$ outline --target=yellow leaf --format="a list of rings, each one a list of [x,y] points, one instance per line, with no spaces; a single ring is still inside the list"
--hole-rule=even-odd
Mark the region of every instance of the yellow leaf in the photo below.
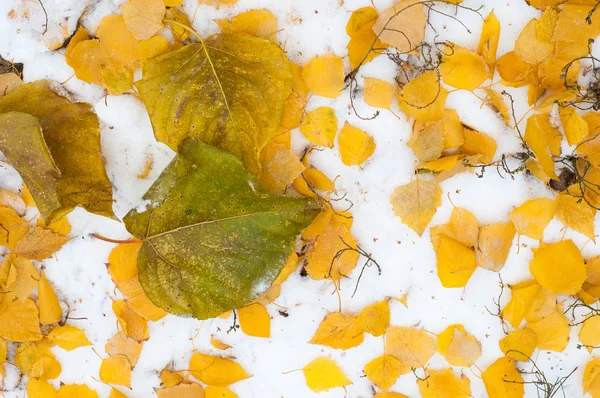
[[[68,324],[63,326],[56,326],[47,336],[49,341],[68,351],[70,351],[83,346],[90,346],[91,342],[87,338],[84,331]]]
[[[477,51],[477,54],[481,55],[487,64],[491,67],[496,63],[496,56],[500,34],[501,27],[498,19],[492,11],[484,20]]]
[[[535,333],[532,329],[526,327],[522,329],[512,331],[502,339],[499,342],[500,349],[506,356],[516,361],[529,362],[537,343],[537,337]]]
[[[149,336],[148,329],[146,320],[136,313],[131,306],[129,306],[124,300],[117,300],[113,302],[112,308],[121,327],[128,336],[138,341],[148,340]]]
[[[114,387],[111,388],[111,394],[110,392],[109,398],[128,398],[127,396],[118,390]]]
[[[502,56],[496,63],[497,70],[503,80],[502,84],[514,87],[520,87],[528,84],[530,75],[536,66],[527,63],[518,58],[514,51],[511,51]]]
[[[171,387],[175,386],[179,384],[183,381],[183,376],[181,375],[177,372],[170,371],[166,369],[165,369],[161,372],[160,376],[161,382],[161,386],[168,388]]]
[[[594,398],[600,397],[600,378],[598,377],[600,374],[600,358],[596,358],[588,362],[585,368],[583,376],[583,389],[584,393],[588,393]]]
[[[118,332],[106,343],[105,348],[106,353],[112,356],[117,355],[122,355],[126,356],[131,366],[135,366],[136,364],[142,349],[142,344],[133,339],[128,337],[124,332]]]
[[[528,23],[523,29],[515,43],[515,55],[522,61],[531,64],[538,64],[551,56],[554,50],[554,46],[548,41],[542,41],[537,37],[536,30],[537,21],[533,19],[528,22]]]
[[[486,94],[486,102],[493,110],[501,115],[503,120],[507,124],[509,124],[511,120],[511,117],[509,113],[508,105],[504,102],[503,95],[495,91],[490,88],[485,88],[484,90]]]
[[[449,326],[441,333],[437,337],[437,351],[444,356],[450,365],[455,366],[461,366],[468,367],[472,366],[481,355],[481,343],[475,337],[471,335],[464,329],[463,325],[457,324]]]
[[[541,63],[538,68],[538,75],[542,88],[549,90],[563,90],[566,84],[568,86],[572,86],[576,84],[581,68],[581,63],[578,61],[572,63],[569,68],[565,77],[565,73],[563,70],[570,60],[554,58],[552,58],[548,58]],[[560,110],[564,108],[559,108]]]
[[[426,162],[438,159],[441,155],[444,148],[445,140],[445,136],[442,127],[442,121],[426,122],[415,121],[413,125],[413,132],[409,141],[408,145],[413,151],[419,162]]]
[[[227,386],[236,382],[250,377],[240,365],[233,361],[225,359],[195,352],[190,362],[190,370],[193,376],[202,382],[209,385],[223,386]]]
[[[260,156],[261,168],[261,174],[259,180],[262,186],[269,191],[274,192],[281,192],[299,176],[305,168],[293,151],[289,149],[283,144],[270,142],[262,151]]]
[[[62,384],[58,392],[57,398],[98,398],[98,393],[91,389],[86,385],[70,384],[72,385]]]
[[[524,395],[524,381],[515,365],[514,361],[507,357],[502,357],[497,360],[484,371],[482,373],[482,378],[489,398],[522,398]]]
[[[390,326],[385,335],[385,341],[386,353],[401,361],[403,368],[403,374],[410,372],[412,368],[423,368],[436,350],[436,342],[427,332],[413,327],[395,326]]]
[[[396,92],[396,87],[388,82],[374,78],[369,77],[365,77],[363,86],[364,92],[364,100],[369,105],[378,108],[390,109],[391,104]]]
[[[357,321],[360,323],[365,332],[369,333],[374,336],[379,336],[384,334],[390,322],[390,318],[389,299],[386,299],[370,305],[366,307],[359,313]]]
[[[278,25],[277,18],[269,11],[265,9],[255,9],[241,13],[229,19],[219,19],[214,21],[220,28],[223,33],[231,34],[240,33],[245,33],[264,38],[272,42],[276,42],[277,38]]]
[[[503,268],[510,251],[516,230],[512,222],[498,224],[493,224],[482,226],[479,230],[479,236],[475,252],[477,265],[485,269],[497,272]]]
[[[374,398],[409,398],[405,395],[400,393],[390,392],[392,393],[376,393]]]
[[[525,202],[520,206],[511,211],[510,218],[518,234],[524,235],[533,239],[540,240],[543,238],[544,231],[548,224],[553,219],[558,207],[557,201],[545,198],[539,198],[537,199],[529,200]]]
[[[61,374],[62,368],[60,364],[50,349],[51,345],[46,339],[38,342],[28,342],[19,346],[16,351],[15,359],[15,363],[22,372],[29,377],[44,380],[55,379]]]
[[[0,97],[1,97],[7,94],[24,84],[22,80],[14,73],[5,73],[0,75]]]
[[[536,321],[528,322],[527,326],[535,333],[537,338],[536,347],[541,350],[550,350],[560,352],[564,350],[568,344],[570,331],[569,322],[565,315],[560,311],[555,311],[548,315],[547,315]]]
[[[418,379],[417,382],[422,398],[467,398],[471,397],[470,380],[463,374],[458,378],[452,369],[448,368],[449,369],[435,370],[427,370],[428,376],[424,379]]]
[[[161,0],[130,0],[120,6],[120,8],[127,28],[137,40],[145,40],[149,39],[163,27],[162,21],[165,15],[165,3]]]
[[[242,330],[246,335],[266,338],[270,337],[270,316],[264,305],[258,303],[254,303],[242,308],[238,309],[239,322]]]
[[[424,180],[418,178],[407,184],[396,188],[393,193],[390,199],[395,214],[401,218],[404,223],[418,234],[422,235],[436,212],[437,207],[441,205],[441,200],[442,190],[436,182]]]
[[[3,228],[0,228],[0,245],[10,249],[14,249],[18,243],[27,233],[29,229],[27,222],[20,218],[18,214],[13,209],[6,207],[0,207],[0,223]]]
[[[594,241],[595,239],[595,234],[594,221],[596,213],[596,209],[586,203],[578,198],[564,192],[557,195],[557,200],[558,206],[556,214],[557,219],[567,227],[583,234]]]
[[[364,339],[364,335],[363,326],[360,322],[357,316],[335,312],[327,315],[320,324],[314,335],[310,341],[311,344],[318,344],[344,350],[360,345]]]
[[[565,131],[565,134],[569,145],[575,145],[580,143],[589,133],[588,123],[576,112],[575,108],[568,107],[559,107],[559,113],[562,125]]]
[[[493,162],[497,147],[496,141],[491,137],[486,134],[482,133],[467,126],[463,126],[464,143],[460,147],[461,153],[468,155],[481,155],[480,162],[488,164]]]
[[[326,391],[332,388],[343,387],[352,383],[334,361],[325,357],[320,357],[312,361],[303,368],[303,372],[305,377],[307,386],[316,393]]]
[[[540,291],[541,287],[535,280],[528,280],[510,286],[511,294],[512,296],[510,300],[503,309],[501,313],[502,317],[515,328],[518,328],[527,313],[535,298]]]
[[[38,309],[35,303],[32,299],[27,299],[23,301],[17,299],[9,303],[5,310],[0,313],[0,337],[16,342],[35,341],[41,340],[43,337],[40,330],[39,325]]]
[[[227,387],[217,386],[207,386],[205,392],[205,398],[238,398],[238,395],[237,395]]]
[[[34,227],[18,242],[13,253],[31,260],[42,260],[48,258],[57,251],[71,239],[67,238],[49,229],[38,227]]]
[[[314,144],[328,147],[332,149],[338,125],[338,120],[333,109],[329,107],[320,107],[307,113],[300,126],[300,130],[307,139]]]
[[[556,23],[558,19],[558,12],[555,8],[547,7],[544,11],[540,19],[536,23],[535,29],[536,31],[536,38],[543,42],[551,42]]]
[[[22,257],[16,257],[12,254],[10,254],[7,259],[16,271],[16,280],[11,285],[7,286],[7,291],[11,293],[12,296],[19,298],[23,302],[27,299],[29,295],[37,286],[37,282],[40,277],[36,267],[28,260]]]
[[[126,280],[138,276],[137,261],[138,253],[142,245],[141,241],[140,243],[122,244],[117,245],[111,252],[108,258],[108,265],[111,276],[116,280]]]
[[[538,248],[533,250],[533,258],[530,263],[530,271],[533,276],[541,286],[553,293],[570,295],[575,294],[580,290],[586,278],[586,266],[579,250],[572,240],[567,240],[549,244],[543,244]]]
[[[353,250],[347,250],[338,254],[341,250],[348,249],[348,245],[353,248],[356,248],[356,240],[352,235],[348,227],[340,222],[332,221],[320,235],[316,238],[311,251],[306,255],[307,263],[305,270],[312,279],[319,280],[329,278],[333,280],[338,280],[349,275],[356,266],[359,256],[357,252]]]
[[[377,21],[378,15],[377,11],[371,7],[363,7],[353,12],[346,27],[346,31],[350,38],[347,47],[350,66],[354,70],[361,65],[369,62],[379,54],[373,49],[380,49],[386,47],[377,37],[373,30],[373,27]]]
[[[534,114],[527,121],[524,139],[531,150],[542,165],[546,175],[554,179],[558,179],[555,172],[555,166],[551,155],[560,156],[560,143],[562,139],[560,132],[551,125],[548,114]]]
[[[472,213],[465,209],[455,207],[451,214],[448,226],[449,226],[449,234],[448,236],[468,247],[474,247],[477,243],[479,232],[478,220]]]
[[[588,55],[589,51],[588,47],[590,39],[596,39],[600,32],[600,26],[594,18],[592,23],[587,23],[586,19],[596,2],[593,2],[586,5],[570,4],[565,4],[559,14],[554,32],[553,39],[555,47],[555,57],[571,60],[580,57]]]
[[[423,74],[407,83],[398,94],[398,100],[400,108],[409,116],[420,121],[435,121],[442,118],[445,104],[448,93],[446,89],[440,85],[441,83],[436,72],[431,71]]]
[[[581,344],[587,348],[588,352],[592,353],[592,351],[595,347],[600,346],[600,316],[591,316],[586,318],[581,326],[578,337]]]
[[[142,65],[146,60],[154,57],[169,51],[171,45],[169,41],[163,37],[157,35],[145,40],[140,41],[139,46],[139,51],[140,61]]]
[[[346,26],[346,32],[348,36],[351,36],[359,31],[366,25],[373,20],[377,19],[378,15],[377,10],[372,7],[363,7],[356,10],[352,13]]]
[[[210,344],[214,347],[220,350],[226,350],[230,348],[231,348],[231,346],[219,340],[213,336],[211,336],[210,340]]]
[[[302,174],[307,183],[311,188],[327,192],[331,191],[335,191],[335,187],[333,182],[322,172],[315,168],[311,167],[304,170]]]
[[[472,91],[479,87],[481,84],[491,77],[491,72],[489,67],[484,58],[476,53],[459,46],[454,45],[449,55],[443,56],[440,68],[440,73],[445,83],[457,88]]]
[[[58,391],[54,387],[54,386],[45,381],[40,380],[36,379],[30,379],[27,384],[27,394],[29,397],[44,398],[56,398]]]
[[[108,64],[106,57],[101,48],[100,41],[96,39],[84,40],[77,43],[73,48],[66,60],[68,65],[72,67],[78,79],[88,83],[103,85],[102,69]]]
[[[167,315],[167,312],[161,308],[157,306],[150,300],[145,292],[141,291],[140,293],[132,297],[128,298],[127,303],[139,316],[146,320],[151,321],[157,321],[161,319]]]
[[[139,41],[129,32],[123,16],[119,15],[110,15],[102,19],[96,32],[102,52],[106,57],[121,66],[128,66],[136,63],[139,59],[139,51],[138,53]],[[75,47],[74,52],[83,44],[81,43]],[[141,0],[132,0],[135,1],[143,1]]]
[[[403,364],[396,358],[390,355],[383,355],[383,356],[376,358],[365,365],[364,372],[367,376],[369,380],[384,392],[388,391],[395,383],[398,378],[403,372]]]
[[[5,377],[4,362],[5,364],[6,360],[8,352],[8,346],[6,342],[3,338],[0,337],[0,376],[1,376]]]
[[[448,288],[455,287],[464,287],[477,267],[476,259],[474,250],[447,236],[441,235],[438,242],[435,246],[438,276],[443,286]]]
[[[99,374],[100,380],[108,384],[112,384],[121,385],[129,388],[131,383],[131,365],[125,355],[114,355],[103,359],[100,367]]]
[[[393,6],[383,11],[379,16],[373,28],[374,33],[379,35],[379,39],[400,51],[402,53],[407,53],[414,50],[424,39],[426,20],[425,10],[423,4],[419,4],[417,0],[402,0]]]
[[[287,280],[290,275],[295,272],[298,267],[299,260],[298,255],[294,252],[292,252],[286,261],[278,276],[273,282],[273,284],[280,284]]]
[[[344,88],[344,79],[345,77],[343,63],[341,58],[333,55],[326,55],[324,56],[318,56],[310,60],[303,70],[302,76],[306,84],[310,91],[317,95],[329,98],[335,98],[339,96]]]
[[[194,383],[189,384],[181,384],[171,387],[160,389],[156,391],[158,398],[206,398],[205,392],[202,387],[198,384]]]
[[[345,165],[354,166],[360,165],[366,161],[373,153],[375,151],[376,145],[373,137],[369,135],[364,131],[352,126],[346,122],[339,135],[338,140],[339,149],[342,161]]]
[[[165,19],[173,20],[177,22],[182,25],[169,23],[173,36],[176,41],[175,45],[176,44],[184,42],[189,36],[190,32],[182,26],[192,28],[188,15],[184,12],[177,8],[167,8],[165,15]],[[178,47],[172,48],[172,50],[179,49]]]

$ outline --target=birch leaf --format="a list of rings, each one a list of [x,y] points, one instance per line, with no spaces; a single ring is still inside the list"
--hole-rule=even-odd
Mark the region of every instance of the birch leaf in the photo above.
[[[143,78],[136,83],[149,114],[156,138],[176,151],[184,137],[194,137],[227,150],[242,160],[248,170],[256,176],[260,170],[259,153],[276,133],[283,114],[284,104],[291,92],[293,83],[290,62],[278,46],[264,39],[244,34],[219,34],[206,39],[204,44],[190,44],[176,51],[166,53],[146,61],[143,68]]]
[[[121,5],[120,8],[122,12],[125,24],[134,37],[139,40],[146,40],[150,38],[163,27],[162,21],[165,15],[165,3],[161,0],[129,0],[128,2]]]
[[[422,398],[468,398],[472,396],[471,394],[470,381],[463,373],[460,378],[456,376],[451,368],[447,369],[435,370],[428,370],[428,377],[424,380],[417,380],[417,382]]]
[[[515,365],[514,361],[507,357],[502,357],[497,360],[484,371],[482,373],[482,378],[489,398],[520,398],[524,396],[524,380]]]
[[[441,203],[442,190],[437,183],[417,178],[408,184],[399,187],[395,189],[390,199],[395,214],[401,218],[404,223],[420,235],[423,233],[436,212],[437,208]]]
[[[484,19],[482,30],[478,47],[477,54],[481,55],[487,64],[491,67],[496,63],[496,56],[500,35],[501,25],[493,11]]]
[[[367,364],[364,369],[364,372],[367,376],[369,380],[384,392],[394,385],[399,376],[402,374],[403,368],[403,364],[396,358],[390,355],[383,355],[383,356],[376,358]]]
[[[112,186],[105,171],[100,144],[100,132],[97,118],[89,104],[73,103],[53,92],[48,81],[39,81],[21,86],[0,99],[0,113],[8,112],[0,115],[0,148],[9,161],[23,174],[23,179],[29,188],[44,219],[50,224],[55,215],[68,211],[77,206],[81,206],[90,212],[113,218],[112,203]]]
[[[424,39],[426,23],[426,16],[423,4],[416,0],[402,0],[393,6],[383,11],[379,16],[373,28],[373,32],[379,35],[379,39],[400,51],[405,53],[414,50]]]
[[[364,339],[363,327],[357,316],[339,313],[331,313],[324,318],[310,342],[313,344],[318,344],[344,350],[360,345]]]
[[[533,250],[533,258],[530,263],[530,272],[541,286],[553,293],[570,295],[575,294],[580,290],[586,278],[586,266],[579,250],[572,240],[565,240],[555,243],[547,244],[543,244],[538,248]]]
[[[237,363],[231,360],[199,353],[194,353],[189,368],[193,376],[202,382],[209,385],[223,386],[227,386],[236,382],[250,377],[242,367]]]
[[[305,376],[307,386],[315,392],[327,391],[332,388],[339,387],[343,387],[352,383],[334,361],[325,357],[321,357],[312,361],[302,369]]]
[[[388,328],[385,338],[385,345],[387,353],[400,360],[404,368],[402,374],[409,373],[412,368],[420,368],[425,366],[427,362],[435,352],[436,348],[436,342],[427,332],[413,327],[394,326]]]
[[[180,145],[180,152],[143,198],[155,205],[139,213],[133,209],[124,220],[129,231],[144,242],[138,256],[139,280],[151,301],[168,312],[205,319],[216,316],[231,309],[243,307],[268,288],[286,262],[298,234],[309,225],[318,212],[318,207],[311,199],[286,197],[279,195],[262,193],[257,182],[244,170],[240,161],[230,154],[196,140],[188,139]]]

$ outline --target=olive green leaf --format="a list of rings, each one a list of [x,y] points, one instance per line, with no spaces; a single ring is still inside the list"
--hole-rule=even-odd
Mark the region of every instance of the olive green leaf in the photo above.
[[[38,81],[20,86],[0,99],[0,149],[11,164],[17,168],[31,192],[43,218],[49,222],[77,206],[81,206],[91,212],[109,217],[114,217],[112,209],[112,187],[105,170],[100,147],[100,133],[98,121],[89,104],[73,103],[52,91],[49,81]]]
[[[200,319],[214,317],[228,310],[244,306],[268,288],[283,266],[294,246],[296,236],[309,225],[319,211],[317,203],[310,198],[296,198],[262,192],[256,180],[244,170],[242,163],[233,155],[195,139],[186,139],[180,144],[179,153],[144,196],[148,208],[140,212],[133,210],[123,219],[129,232],[144,242],[138,256],[139,280],[150,299],[161,308],[178,315],[192,315]]]
[[[176,51],[163,54],[144,62],[142,79],[136,83],[149,114],[157,140],[166,144],[174,150],[185,137],[194,137],[229,151],[242,160],[247,170],[256,176],[260,172],[259,153],[266,144],[275,134],[282,117],[284,104],[291,92],[293,84],[290,62],[282,50],[276,45],[265,39],[245,34],[219,34],[206,39],[203,44],[190,44]]]

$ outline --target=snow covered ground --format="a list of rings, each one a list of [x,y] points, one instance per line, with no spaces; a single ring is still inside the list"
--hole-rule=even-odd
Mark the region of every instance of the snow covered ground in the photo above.
[[[357,311],[374,302],[408,293],[408,309],[395,300],[390,301],[393,325],[416,325],[437,334],[450,324],[460,323],[483,344],[483,354],[472,369],[464,368],[475,398],[487,397],[479,373],[502,354],[496,342],[504,336],[499,320],[488,313],[500,293],[498,274],[478,268],[464,289],[449,289],[442,287],[436,273],[435,256],[427,231],[420,238],[394,215],[388,199],[395,188],[412,180],[416,158],[407,146],[412,125],[384,110],[373,120],[360,120],[350,108],[347,91],[334,100],[312,96],[307,111],[326,105],[336,110],[340,128],[345,121],[372,134],[378,146],[373,156],[361,167],[343,166],[337,148],[311,152],[311,162],[335,181],[337,189],[353,203],[354,222],[352,230],[362,248],[371,253],[383,269],[380,277],[374,269],[366,269],[355,297],[351,297],[361,266],[342,282],[341,299],[343,312]],[[228,351],[253,376],[230,387],[242,398],[301,398],[317,396],[307,387],[301,372],[281,373],[301,368],[317,356],[327,355],[336,361],[354,383],[345,390],[338,388],[318,395],[323,398],[346,397],[372,397],[371,384],[363,374],[364,365],[383,353],[383,338],[366,335],[364,344],[344,352],[308,343],[325,314],[338,310],[338,299],[330,281],[314,281],[294,273],[283,285],[281,296],[268,309],[273,318],[271,339],[248,337],[240,331],[227,333],[232,319],[196,320],[169,316],[150,325],[150,337],[133,372],[131,391],[125,391],[129,397],[150,397],[160,384],[159,372],[172,362],[176,369],[187,369],[193,350],[221,354],[208,343],[211,335],[234,347]],[[7,59],[24,63],[24,81],[47,79],[62,83],[75,100],[92,103],[102,125],[102,148],[116,199],[115,209],[119,217],[138,204],[141,197],[175,153],[154,139],[149,119],[141,101],[132,95],[104,98],[103,89],[78,81],[60,52],[49,52],[44,42],[58,33],[60,22],[72,33],[81,14],[83,26],[93,33],[102,17],[118,12],[119,0],[43,0],[49,17],[49,31],[42,37],[44,18],[37,0],[1,0],[0,5],[0,54]],[[68,216],[73,228],[71,235],[77,237],[44,264],[47,276],[74,311],[74,325],[83,328],[94,346],[67,352],[56,346],[53,350],[64,369],[55,383],[85,383],[106,397],[111,389],[97,380],[101,359],[93,350],[103,354],[106,341],[117,331],[117,322],[111,307],[111,298],[120,297],[104,265],[113,245],[89,237],[94,232],[117,239],[129,236],[122,224],[78,210]],[[281,28],[277,39],[293,62],[303,65],[315,55],[328,54],[347,56],[345,25],[353,10],[372,4],[367,0],[242,0],[234,7],[197,6],[196,0],[185,0],[184,7],[189,15],[196,13],[194,28],[204,36],[219,31],[212,19],[228,17],[249,9],[265,8],[276,14]],[[482,179],[473,174],[461,174],[443,182],[443,202],[430,225],[447,223],[453,204],[471,211],[482,224],[507,221],[510,210],[530,198],[553,196],[540,181],[521,174],[514,179],[502,178],[491,168]],[[514,132],[469,92],[455,91],[448,96],[447,107],[456,109],[462,121],[497,139],[498,155],[517,151],[519,144]],[[573,328],[569,345],[564,352],[536,352],[538,364],[551,380],[579,367],[564,387],[567,397],[582,397],[582,370],[591,357],[585,349],[577,349],[577,328]],[[528,20],[542,14],[521,0],[465,0],[463,6],[480,7],[483,17],[493,9],[502,23],[499,56],[513,48],[515,39]],[[441,37],[473,50],[477,45],[483,18],[463,10],[456,15],[471,30],[471,34],[455,21],[437,14],[431,18]],[[505,268],[500,273],[504,282],[513,283],[529,278],[528,263],[538,242],[521,236],[519,251],[515,240]],[[585,259],[600,253],[599,247],[580,234],[564,230],[556,219],[547,228],[544,239],[549,242],[570,238],[582,249]],[[393,81],[396,66],[383,56],[361,69],[360,82],[363,76]],[[15,170],[0,164],[0,188],[18,192],[22,184]],[[14,368],[9,367],[4,387],[6,397],[23,397],[23,384]],[[392,389],[414,398],[419,396],[414,374],[402,375]],[[517,101],[517,117],[525,110],[526,92],[520,89],[510,89]],[[147,180],[137,179],[151,153],[155,164]],[[300,152],[307,143],[298,131],[294,131],[292,146]],[[28,20],[8,18],[10,10],[29,10]],[[430,360],[430,368],[445,367],[447,363],[439,353]],[[358,112],[369,116],[376,110],[356,99]],[[393,5],[393,0],[373,0],[378,11]],[[526,396],[536,397],[535,387],[526,385]],[[290,317],[282,317],[277,310],[285,308]]]

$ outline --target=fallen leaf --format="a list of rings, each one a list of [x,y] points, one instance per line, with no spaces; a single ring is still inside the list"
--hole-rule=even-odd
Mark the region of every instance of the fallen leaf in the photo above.
[[[479,229],[479,236],[475,252],[477,265],[485,269],[497,272],[503,268],[508,257],[516,231],[512,222],[504,223],[485,225]]]
[[[276,143],[269,143],[262,151],[260,156],[261,168],[261,173],[259,179],[262,186],[267,190],[273,192],[281,192],[299,176],[305,168],[293,151],[287,148],[284,144]]]
[[[7,287],[7,291],[24,303],[28,298],[28,297],[37,286],[38,281],[40,277],[36,267],[27,259],[10,254],[5,260],[9,262],[16,272],[16,278],[14,282]]]
[[[434,248],[436,252],[436,261],[438,276],[443,286],[448,288],[457,287],[464,287],[477,267],[476,259],[474,250],[447,236],[441,235],[437,243]]]
[[[588,316],[583,322],[581,326],[578,336],[580,343],[584,346],[591,354],[594,348],[600,345],[600,317],[596,316]]]
[[[272,42],[276,43],[278,27],[277,18],[269,11],[265,9],[252,9],[252,10],[238,14],[230,19],[218,19],[214,21],[220,28],[222,32],[227,34],[244,33],[264,38]]]
[[[542,240],[545,229],[556,213],[558,205],[555,200],[544,198],[539,198],[526,201],[523,204],[511,211],[510,218],[515,228],[517,233],[538,240]]]
[[[507,104],[505,103],[503,95],[495,91],[490,88],[484,88],[486,95],[486,102],[492,109],[494,111],[500,115],[505,123],[508,125],[511,120],[511,116],[509,113],[509,109]]]
[[[140,355],[142,348],[142,344],[137,341],[133,339],[128,337],[124,332],[119,332],[106,342],[105,349],[106,353],[112,356],[117,355],[122,355],[126,356],[128,360],[132,367],[135,366]]]
[[[229,344],[224,343],[213,336],[211,336],[210,343],[212,346],[220,350],[226,350],[232,347],[233,346],[227,345]]]
[[[562,137],[559,131],[551,125],[548,114],[533,114],[527,121],[524,139],[526,143],[535,155],[537,159],[542,165],[545,173],[551,178],[558,179],[555,172],[555,165],[552,156],[560,156],[560,144]]]
[[[499,341],[499,345],[502,352],[508,357],[513,360],[526,362],[530,361],[532,355],[535,349],[537,342],[537,337],[534,331],[530,328],[527,327],[522,329],[512,331]]]
[[[457,377],[452,369],[448,368],[449,369],[435,370],[429,370],[426,379],[418,379],[417,382],[422,398],[467,398],[471,397],[470,381],[463,373],[460,377]]]
[[[162,54],[168,52],[171,46],[171,44],[168,40],[161,36],[153,36],[146,40],[140,41],[139,46],[140,62],[143,66],[144,62],[149,59]]]
[[[403,365],[401,361],[390,355],[383,355],[383,356],[376,358],[365,365],[364,372],[370,381],[380,389],[385,392],[394,385],[399,376],[403,373]]]
[[[440,66],[440,73],[442,78],[445,83],[456,88],[472,91],[479,87],[482,83],[492,77],[491,71],[484,57],[474,52],[459,46],[453,45],[450,54],[442,56],[442,62]]]
[[[137,277],[138,273],[137,264],[137,259],[139,251],[142,245],[141,241],[140,243],[130,243],[117,245],[111,252],[108,258],[108,266],[112,277],[116,280],[127,280],[131,278]]]
[[[555,311],[548,315],[546,315],[535,321],[528,321],[527,325],[536,335],[536,347],[540,350],[548,350],[562,352],[566,347],[569,341],[570,330],[569,321],[562,311]]]
[[[302,369],[305,377],[307,386],[313,391],[318,393],[323,391],[327,391],[333,388],[339,387],[343,387],[352,383],[334,361],[325,357],[320,357],[312,361]]]
[[[572,240],[565,240],[560,242],[547,244],[542,243],[539,248],[533,250],[533,258],[530,263],[530,271],[532,275],[538,282],[543,287],[553,293],[570,295],[575,294],[580,290],[586,278],[586,266],[579,250]]]
[[[523,281],[510,286],[511,296],[512,296],[510,300],[502,310],[501,314],[504,319],[511,324],[514,328],[518,328],[528,312],[534,300],[540,291],[541,287],[534,279],[531,280]]]
[[[600,358],[596,358],[589,361],[586,365],[583,375],[583,389],[584,393],[588,393],[594,398],[600,397],[600,378],[598,377],[600,374]]]
[[[437,351],[444,356],[450,365],[455,366],[461,366],[468,367],[472,366],[481,355],[482,351],[481,343],[473,336],[466,331],[463,325],[457,324],[449,326],[441,333],[437,337]]]
[[[467,155],[481,155],[480,161],[485,164],[492,163],[497,149],[497,144],[494,139],[486,134],[482,133],[467,126],[463,126],[463,133],[464,141],[460,148],[460,152]]]
[[[379,336],[384,334],[390,323],[390,318],[389,299],[385,299],[381,301],[370,305],[364,308],[359,314],[357,319],[363,328],[365,332],[369,333],[374,336]]]
[[[426,331],[412,327],[396,326],[390,326],[385,335],[385,341],[386,353],[401,361],[403,368],[402,374],[409,373],[412,368],[423,368],[436,350],[436,342]]]
[[[522,61],[531,64],[538,64],[551,56],[554,50],[553,44],[548,41],[539,39],[536,30],[537,20],[533,19],[528,22],[519,35],[515,43],[515,47],[514,51],[516,56]]]
[[[344,350],[360,345],[364,339],[364,329],[358,317],[354,315],[338,313],[336,312],[327,315],[320,324],[314,335],[310,341],[311,344],[317,344]]]
[[[0,224],[3,228],[0,228],[0,245],[4,246],[9,249],[14,249],[23,236],[25,236],[29,230],[29,226],[26,221],[21,218],[13,209],[6,207],[0,207]]]
[[[524,62],[518,57],[516,55],[514,51],[511,51],[502,56],[495,64],[497,70],[502,79],[502,84],[513,87],[521,87],[527,85],[530,80],[530,75],[535,71],[535,65]]]
[[[404,224],[414,230],[417,234],[422,235],[436,212],[437,208],[441,205],[441,200],[442,190],[436,182],[416,178],[411,182],[395,189],[390,199],[395,214],[401,218]]]
[[[483,382],[489,398],[522,398],[524,395],[524,381],[515,365],[514,361],[507,357],[501,357],[486,369],[482,373]]]
[[[160,375],[161,385],[163,387],[167,388],[175,386],[181,383],[184,379],[182,375],[178,372],[168,370],[164,368]]]
[[[128,337],[130,337],[138,341],[148,340],[149,336],[147,321],[135,312],[132,307],[129,306],[125,300],[114,300],[112,306],[112,308],[117,318],[119,324]]]
[[[448,93],[446,89],[441,86],[441,82],[436,72],[429,71],[412,80],[408,83],[399,91],[398,98],[398,102],[401,109],[409,116],[420,121],[435,121],[442,118],[446,100]]]
[[[334,55],[326,55],[313,58],[303,68],[302,76],[309,90],[314,94],[328,98],[335,98],[339,96],[344,88],[344,80],[345,76],[342,59]]]
[[[556,199],[558,206],[556,213],[556,218],[567,227],[585,235],[595,242],[595,230],[594,221],[596,214],[596,209],[586,203],[578,198],[563,192],[558,195]]]
[[[587,23],[586,18],[589,14],[595,5],[594,1],[585,5],[581,0],[579,4],[565,4],[562,8],[557,20],[553,35],[554,53],[554,57],[572,60],[589,54],[589,40],[597,38],[600,33],[600,28],[595,17],[592,23]]]
[[[445,135],[442,129],[442,124],[440,121],[430,122],[423,122],[415,121],[413,125],[413,132],[409,141],[408,145],[413,151],[418,160],[422,163],[438,159],[441,155],[445,145]]]
[[[320,107],[307,113],[300,126],[300,130],[307,139],[314,144],[327,147],[332,148],[337,130],[338,120],[332,108],[328,107]]]
[[[28,397],[45,398],[56,398],[58,392],[53,385],[45,381],[40,380],[36,379],[30,379],[27,384],[27,389],[26,389]]]
[[[374,78],[369,77],[365,77],[363,85],[364,93],[364,100],[369,105],[378,108],[390,109],[392,101],[396,93],[396,87],[388,82]]]
[[[34,227],[18,242],[14,250],[15,254],[31,260],[42,260],[49,257],[60,249],[65,244],[71,239],[66,237],[49,229],[38,227]]]
[[[165,15],[165,3],[161,0],[130,0],[120,6],[123,18],[128,30],[132,33],[135,38],[139,40],[148,40],[164,27],[162,21]]]
[[[424,5],[415,0],[402,0],[393,6],[383,11],[379,16],[373,28],[373,32],[378,35],[380,40],[395,48],[402,53],[407,53],[415,50],[418,45],[424,40],[426,21]]]
[[[17,348],[14,361],[16,365],[22,373],[31,378],[39,379],[44,381],[57,378],[61,373],[62,367],[50,349],[51,345],[46,339],[38,342],[28,342],[21,345]]]
[[[357,166],[362,164],[372,155],[375,150],[376,146],[374,138],[362,130],[351,125],[346,122],[339,135],[338,140],[339,149],[342,161],[345,165],[352,166]]]
[[[164,388],[156,390],[158,398],[205,398],[207,397],[203,388],[199,384],[193,383],[184,383],[172,387]]]
[[[24,84],[22,80],[14,73],[6,73],[0,75],[0,97],[1,97],[7,94]]]
[[[65,325],[63,326],[57,326],[53,328],[47,337],[50,342],[57,345],[65,350],[70,351],[80,347],[93,345],[87,338],[84,331],[71,325]]]
[[[374,49],[384,48],[385,46],[373,31],[373,27],[378,19],[378,12],[372,7],[362,7],[353,12],[346,26],[346,32],[350,38],[347,47],[350,66],[353,70],[357,69],[360,65],[368,63],[376,57],[378,53]]]
[[[266,338],[270,337],[270,316],[264,305],[258,303],[254,303],[237,310],[239,321],[242,330],[246,335],[250,336]]]
[[[187,27],[193,30],[191,22],[187,14],[178,8],[168,7],[165,14],[165,19],[170,20],[177,22],[177,24],[172,23],[168,22],[169,27],[170,26],[173,37],[176,42],[172,49],[177,50],[181,48],[181,46],[176,46],[177,44],[182,43],[188,39],[191,30],[185,28]]]
[[[559,111],[560,119],[564,129],[568,144],[572,146],[580,143],[589,133],[589,129],[587,121],[580,116],[576,111],[575,108],[559,107]]]
[[[190,362],[190,370],[193,376],[202,382],[209,385],[223,386],[227,386],[236,382],[250,377],[240,365],[233,361],[225,359],[195,352]]]
[[[108,15],[101,20],[96,32],[102,52],[108,59],[120,66],[126,67],[134,65],[139,59],[139,55],[138,50],[139,42],[129,30],[126,22],[124,16],[120,15]],[[152,0],[130,0],[135,3],[139,3]],[[151,35],[144,38],[149,38]],[[152,27],[152,20],[150,25]],[[81,45],[80,43],[76,48]]]
[[[496,56],[500,34],[501,27],[498,19],[492,10],[484,20],[480,37],[477,52],[485,61],[490,67],[493,67],[496,61]]]
[[[108,384],[112,384],[124,386],[129,388],[131,384],[131,365],[125,355],[114,355],[103,359],[100,367],[99,374],[100,380]]]
[[[98,398],[98,393],[91,389],[87,385],[69,384],[62,384],[58,392],[57,398]]]
[[[207,386],[205,392],[205,398],[238,398],[238,395],[237,395],[227,387],[217,386]],[[173,397],[176,398],[178,397]]]

